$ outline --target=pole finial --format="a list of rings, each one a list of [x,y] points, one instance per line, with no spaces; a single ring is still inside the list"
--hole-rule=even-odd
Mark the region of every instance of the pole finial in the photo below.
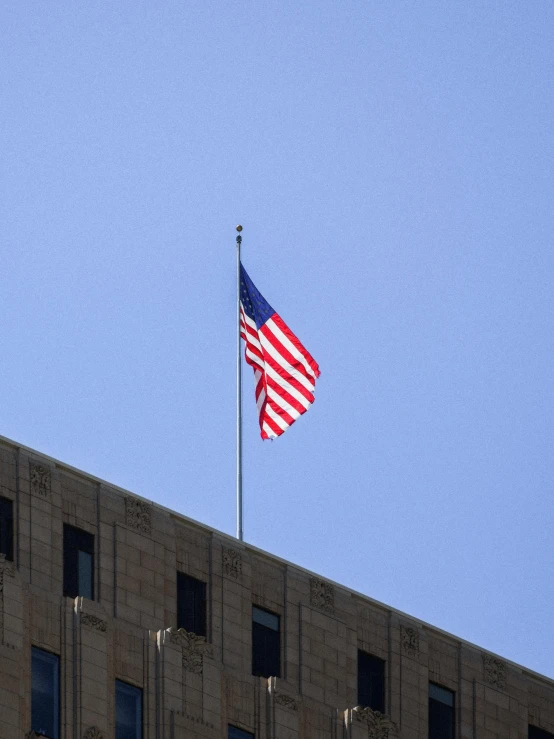
[[[240,224],[236,226],[236,231],[240,233],[243,229],[242,224],[241,226]]]

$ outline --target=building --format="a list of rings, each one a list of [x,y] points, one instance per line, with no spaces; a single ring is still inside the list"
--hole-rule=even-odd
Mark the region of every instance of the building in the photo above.
[[[0,441],[0,739],[44,736],[56,739],[338,739],[514,739],[554,737],[554,682],[387,606],[6,439]]]

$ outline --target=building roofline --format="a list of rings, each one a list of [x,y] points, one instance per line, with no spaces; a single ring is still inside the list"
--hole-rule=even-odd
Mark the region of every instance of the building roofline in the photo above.
[[[239,546],[277,562],[294,568],[310,576],[324,579],[332,584],[356,597],[361,599],[378,608],[395,614],[458,644],[466,646],[501,660],[510,666],[520,671],[526,675],[554,687],[554,679],[532,670],[480,646],[424,621],[320,574],[243,541],[239,541],[234,537],[228,534],[142,496],[105,480],[43,453],[0,435],[0,444],[22,451],[30,455],[50,461],[58,468],[68,471],[80,477],[111,489],[125,495],[129,495],[145,502],[177,519],[181,519],[186,523],[202,529],[209,533],[214,533],[227,540],[235,546]]]

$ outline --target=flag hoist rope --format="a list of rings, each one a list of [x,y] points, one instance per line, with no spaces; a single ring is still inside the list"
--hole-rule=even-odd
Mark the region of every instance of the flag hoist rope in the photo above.
[[[242,236],[241,238],[242,225],[236,227],[238,234],[236,238],[237,252],[237,451],[236,503],[237,531],[236,536],[241,542],[243,539],[243,512],[242,489],[242,396],[241,353],[240,302],[241,278],[240,268],[241,264],[241,250]]]

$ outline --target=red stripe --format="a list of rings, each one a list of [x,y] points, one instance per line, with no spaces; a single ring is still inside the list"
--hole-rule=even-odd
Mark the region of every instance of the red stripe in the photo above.
[[[295,419],[284,409],[274,400],[270,397],[268,401],[269,404],[274,413],[282,419],[286,423],[287,427],[293,424]]]
[[[314,395],[302,384],[291,375],[280,365],[277,362],[272,356],[265,352],[264,353],[264,361],[271,366],[271,367],[276,373],[290,384],[296,390],[310,403],[314,403]]]
[[[313,376],[308,373],[304,365],[290,353],[271,330],[271,328],[267,323],[262,327],[261,331],[265,337],[284,360],[283,364],[288,364],[305,377],[312,385],[314,381]]]
[[[273,320],[278,327],[295,347],[303,356],[314,373],[316,378],[320,376],[320,371],[317,363],[295,335],[292,332],[280,316],[276,312],[272,317]]]
[[[269,416],[265,415],[265,417],[263,420],[271,429],[275,434],[276,436],[280,436],[284,431],[284,429],[282,429],[278,426],[275,423]],[[260,426],[262,427],[262,417],[260,417]],[[262,428],[262,437],[264,433],[265,433]],[[270,438],[266,434],[265,438]]]
[[[288,392],[277,384],[269,375],[267,378],[267,383],[272,389],[275,393],[281,397],[297,411],[302,414],[307,410],[301,403]]]

